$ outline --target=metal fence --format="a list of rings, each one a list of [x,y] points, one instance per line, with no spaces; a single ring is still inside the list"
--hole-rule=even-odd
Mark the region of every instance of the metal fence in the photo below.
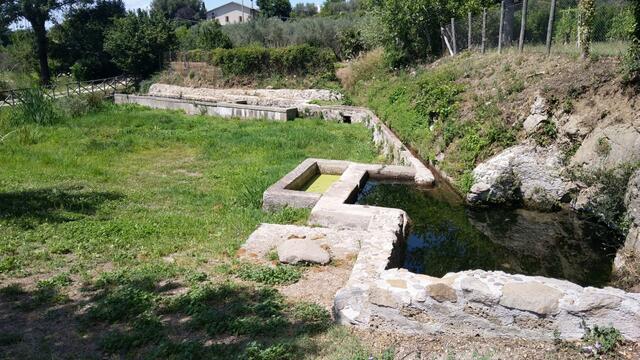
[[[52,100],[57,98],[95,93],[100,93],[106,96],[112,95],[117,92],[125,92],[135,88],[135,83],[134,79],[128,77],[120,76],[110,78],[87,81],[70,82],[59,84],[53,84],[42,88],[44,95]],[[22,102],[22,100],[31,89],[25,88],[21,89],[0,90],[0,106],[13,106]]]
[[[530,52],[541,52],[559,54],[579,55],[581,51],[580,43],[584,38],[580,26],[580,14],[577,0],[517,0],[515,1],[503,1],[500,5],[485,9],[480,13],[470,13],[465,18],[452,19],[451,23],[442,28],[444,46],[444,50],[452,54],[468,49],[483,51],[507,51],[515,49]],[[623,54],[631,43],[631,34],[634,24],[631,1],[620,0],[596,1],[596,9],[591,34],[591,51],[592,55],[617,56]],[[526,3],[526,11],[523,18],[523,9]]]

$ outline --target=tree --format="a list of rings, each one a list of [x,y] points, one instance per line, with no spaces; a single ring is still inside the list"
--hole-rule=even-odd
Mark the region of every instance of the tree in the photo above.
[[[181,50],[188,50],[199,49],[204,50],[212,50],[218,48],[231,48],[232,44],[229,36],[222,32],[222,26],[216,21],[204,21],[189,28],[181,27],[180,29],[176,29],[176,33],[179,39]]]
[[[593,24],[595,16],[595,0],[580,0],[579,7],[579,27],[580,37],[581,57],[584,59],[588,58],[590,54],[591,38],[593,31]]]
[[[356,11],[360,8],[360,1],[356,0],[326,0],[322,6],[320,14],[323,16],[334,16],[343,14],[352,13]]]
[[[48,63],[48,44],[47,33],[45,25],[47,21],[51,20],[53,14],[65,8],[80,4],[86,4],[92,0],[2,0],[0,3],[0,16],[6,21],[11,22],[23,18],[29,22],[35,35],[38,62],[39,62],[40,78],[41,84],[48,85],[50,82],[51,75]]]
[[[385,50],[385,57],[389,65],[393,67],[406,65],[413,61],[432,58],[440,54],[441,48],[441,39],[440,28],[449,22],[451,17],[459,16],[474,8],[479,1],[457,0],[370,0],[369,5],[381,23],[382,40]]]
[[[298,18],[310,17],[314,16],[318,14],[317,6],[315,4],[311,3],[297,3],[293,8],[291,13],[291,17]]]
[[[155,13],[160,13],[170,19],[176,19],[197,21],[206,19],[206,9],[202,0],[153,0],[151,4],[151,10]]]
[[[104,41],[106,32],[112,27],[115,19],[126,16],[125,6],[122,0],[98,0],[95,6],[76,8],[72,9],[66,14],[63,22],[53,27],[49,32],[50,44],[50,55],[59,65],[61,71],[71,71],[78,80],[85,80],[113,76],[120,72],[111,60],[111,56],[104,51]]]
[[[115,64],[124,72],[133,76],[144,77],[150,75],[160,69],[164,53],[173,50],[176,45],[176,36],[170,21],[158,14],[151,15],[147,12],[138,9],[138,12],[129,12],[125,17],[114,20],[114,25],[106,34],[104,47],[105,51],[111,55]]]
[[[292,8],[289,0],[258,0],[257,4],[260,10],[261,15],[267,17],[278,17],[284,20],[290,17],[291,12]]]

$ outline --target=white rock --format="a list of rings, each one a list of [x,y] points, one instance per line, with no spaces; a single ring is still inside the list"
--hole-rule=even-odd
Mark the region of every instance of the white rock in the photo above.
[[[326,264],[330,262],[331,258],[329,253],[325,250],[315,241],[307,239],[298,239],[294,238],[285,241],[278,246],[277,249],[280,263],[296,264],[300,262],[304,262],[320,264]]]

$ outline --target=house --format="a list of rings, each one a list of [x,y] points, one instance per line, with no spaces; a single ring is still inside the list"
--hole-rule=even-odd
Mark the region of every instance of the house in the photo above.
[[[244,4],[233,1],[213,9],[207,12],[207,20],[211,20],[216,19],[222,25],[245,22],[250,20],[258,15],[258,10]],[[244,0],[248,3],[250,0]]]

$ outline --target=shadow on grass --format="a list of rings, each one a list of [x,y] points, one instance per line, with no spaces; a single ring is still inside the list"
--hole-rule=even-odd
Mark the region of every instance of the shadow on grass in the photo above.
[[[50,281],[32,291],[25,291],[15,285],[0,289],[0,334],[0,355],[19,358],[38,357],[44,350],[55,357],[103,358],[113,356],[124,358],[179,359],[298,359],[315,351],[306,337],[326,330],[331,324],[330,314],[318,305],[306,303],[289,304],[276,289],[243,285],[231,282],[213,283],[205,281],[195,282],[186,288],[176,281],[167,281],[161,272],[147,269],[141,272],[115,272],[107,274],[81,290],[84,295],[82,300],[72,300],[62,295],[65,285],[56,285],[56,281]]]
[[[73,221],[85,216],[95,215],[100,205],[108,201],[118,200],[124,197],[121,193],[109,192],[83,191],[83,186],[67,186],[65,187],[55,187],[0,193],[0,219],[5,219],[27,228],[43,222],[58,223]]]

